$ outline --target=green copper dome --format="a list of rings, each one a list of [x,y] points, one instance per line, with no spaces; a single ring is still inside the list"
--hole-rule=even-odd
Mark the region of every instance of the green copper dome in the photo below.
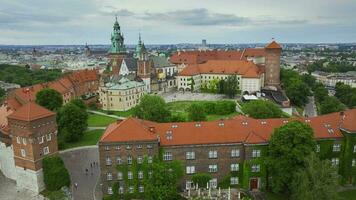
[[[120,26],[117,20],[117,16],[113,27],[113,31],[111,35],[111,47],[109,51],[109,53],[126,53],[126,49],[124,45],[124,38],[122,32],[121,34]]]

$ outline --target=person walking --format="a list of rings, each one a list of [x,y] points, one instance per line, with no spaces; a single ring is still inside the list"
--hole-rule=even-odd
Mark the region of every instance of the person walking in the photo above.
[[[76,181],[74,184],[76,191],[78,187],[78,183]]]

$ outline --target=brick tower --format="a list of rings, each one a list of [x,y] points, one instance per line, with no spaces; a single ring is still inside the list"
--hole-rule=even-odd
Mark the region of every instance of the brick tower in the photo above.
[[[16,180],[18,188],[24,188],[38,193],[45,189],[45,186],[43,180],[42,161],[45,156],[58,153],[57,138],[56,114],[38,105],[33,102],[29,102],[10,115],[8,117],[8,124],[10,128],[10,136],[12,140],[16,172]]]
[[[273,41],[265,47],[265,85],[268,86],[279,86],[280,82],[280,59],[282,48],[277,42]]]
[[[148,53],[145,46],[143,42],[141,42],[141,37],[139,37],[139,42],[138,47],[135,48],[140,50],[136,51],[136,55],[138,59],[137,64],[137,76],[139,76],[143,81],[146,87],[147,94],[148,93],[150,93],[150,89],[151,71],[153,67],[152,65],[153,65],[152,61],[149,60]]]

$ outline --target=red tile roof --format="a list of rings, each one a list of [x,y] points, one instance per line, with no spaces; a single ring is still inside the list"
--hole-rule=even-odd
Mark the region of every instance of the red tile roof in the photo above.
[[[194,65],[189,65],[182,70],[179,74],[181,76],[190,76],[200,74],[238,74],[244,76],[242,77],[251,78],[256,78],[260,76],[261,72],[259,68],[252,61],[240,60],[210,60],[206,62],[206,63]]]
[[[273,41],[264,48],[269,49],[282,49],[282,48],[277,42]]]
[[[255,119],[244,116],[239,116],[232,119],[206,122],[155,123],[134,118],[129,118],[118,124],[116,123],[110,125],[105,132],[103,137],[101,138],[101,142],[123,142],[149,140],[155,140],[155,134],[159,136],[161,146],[183,145],[206,144],[243,143],[251,144],[264,143],[268,142],[274,129],[281,126],[289,121],[298,120],[310,125],[314,132],[314,137],[319,139],[340,138],[343,136],[339,128],[346,127],[356,133],[356,124],[354,120],[356,117],[356,109],[345,111],[345,117],[341,117],[339,113],[335,113],[309,118],[291,118],[269,119]],[[167,134],[171,134],[173,139],[167,138]],[[155,129],[150,131],[150,127]],[[156,132],[153,135],[152,131]]]
[[[56,114],[55,113],[44,108],[45,107],[40,106],[33,102],[28,102],[30,103],[27,103],[17,110],[7,117],[10,119],[15,119],[25,121],[31,121],[46,117],[52,116]]]

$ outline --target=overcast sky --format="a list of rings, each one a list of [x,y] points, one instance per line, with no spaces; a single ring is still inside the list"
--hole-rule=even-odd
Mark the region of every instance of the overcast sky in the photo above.
[[[110,36],[114,19],[117,14],[121,29],[124,34],[126,44],[136,44],[139,31],[146,44],[200,43],[202,39],[207,39],[208,43],[247,43],[268,42],[273,38],[281,42],[356,42],[356,0],[221,0],[0,0],[0,44],[86,44],[110,44]]]

